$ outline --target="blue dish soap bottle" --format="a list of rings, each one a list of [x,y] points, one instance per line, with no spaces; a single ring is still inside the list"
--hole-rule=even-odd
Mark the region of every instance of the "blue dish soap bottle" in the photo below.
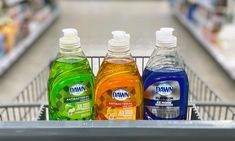
[[[188,94],[188,78],[186,73],[184,69],[184,64],[177,52],[177,38],[173,34],[174,28],[162,28],[156,32],[156,47],[149,60],[143,73],[144,93],[144,120],[185,120],[187,116]]]

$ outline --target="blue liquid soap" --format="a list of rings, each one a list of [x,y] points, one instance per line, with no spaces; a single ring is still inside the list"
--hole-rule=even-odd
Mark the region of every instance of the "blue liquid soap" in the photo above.
[[[176,37],[172,35],[173,29],[169,28],[163,28],[155,34],[157,39],[156,48],[150,58],[144,71],[142,76],[144,85],[144,120],[185,120],[187,116],[188,96],[188,78],[184,68],[183,62],[178,56],[176,48]]]
[[[169,70],[165,69],[159,70],[151,70],[147,68],[145,70],[143,74],[144,84],[144,89],[145,91],[151,89],[151,85],[156,87],[152,89],[154,93],[161,91],[169,92],[171,91],[175,93],[177,96],[176,91],[178,94],[180,99],[174,100],[172,98],[168,98],[164,96],[159,97],[154,94],[153,95],[149,95],[145,94],[144,99],[144,119],[146,120],[150,119],[154,120],[161,119],[186,119],[187,115],[188,95],[184,93],[188,93],[188,81],[187,76],[184,70]],[[174,85],[180,89],[175,90],[169,89],[168,91],[167,87],[158,87],[160,86],[156,84],[166,84],[164,83]],[[169,102],[172,106],[160,106],[156,106],[156,103],[160,103],[161,102],[165,102],[165,103]],[[156,108],[151,108],[152,106]],[[165,88],[167,89],[162,89]]]

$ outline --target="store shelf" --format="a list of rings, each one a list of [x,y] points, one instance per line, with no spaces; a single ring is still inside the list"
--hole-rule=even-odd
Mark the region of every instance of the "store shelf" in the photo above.
[[[75,141],[79,140],[82,141],[86,140],[87,141],[91,140],[92,141],[96,140],[109,141],[121,140],[124,141],[164,141],[172,140],[177,141],[217,141],[235,141],[235,121],[222,121],[218,122],[210,121],[58,121],[50,121],[44,122],[36,121],[34,122],[0,122],[0,140],[17,141],[60,141],[68,140],[69,141]]]
[[[213,1],[209,0],[196,0],[195,2],[203,7],[211,12],[215,12],[216,11],[215,7],[210,3]]]
[[[8,6],[12,6],[24,1],[25,0],[5,0],[5,1]]]
[[[4,57],[0,59],[0,75],[2,75],[22,54],[25,50],[31,46],[33,42],[35,42],[38,37],[50,26],[57,17],[59,13],[58,9],[54,10],[53,11],[49,17],[48,17],[46,21],[42,23],[40,27],[35,29],[35,30],[31,32],[29,36],[27,37],[22,41],[18,43],[10,53],[5,55]]]
[[[172,12],[175,16],[186,29],[188,29],[190,32],[202,45],[211,55],[222,67],[230,76],[231,78],[235,80],[235,61],[229,61],[227,60],[225,55],[220,52],[219,49],[215,49],[219,47],[216,47],[214,46],[206,40],[204,38],[202,34],[200,29],[196,28],[196,26],[192,23],[188,21],[185,17],[181,16],[179,12],[176,10],[173,11],[175,12]]]

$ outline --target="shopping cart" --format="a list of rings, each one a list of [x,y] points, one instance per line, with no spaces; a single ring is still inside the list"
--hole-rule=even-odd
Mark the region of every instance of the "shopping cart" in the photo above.
[[[0,122],[0,140],[5,139],[11,140],[9,139],[25,140],[36,140],[50,140],[55,139],[59,141],[64,139],[69,140],[75,140],[78,138],[81,140],[99,139],[108,140],[115,140],[115,137],[124,140],[132,139],[137,140],[155,140],[159,139],[168,140],[172,139],[177,140],[211,140],[215,141],[220,140],[228,140],[235,141],[235,104],[224,103],[220,97],[216,94],[199,78],[197,74],[193,72],[187,64],[185,66],[189,79],[190,86],[189,89],[189,97],[188,120],[184,121],[48,121],[47,84],[48,75],[50,70],[50,65],[46,66],[20,93],[13,101],[13,102],[7,105],[0,105],[0,120],[4,122]],[[103,60],[104,56],[90,56],[88,59],[94,73],[97,74],[100,65]],[[137,64],[140,73],[142,73],[149,58],[148,56],[135,56],[134,58]]]

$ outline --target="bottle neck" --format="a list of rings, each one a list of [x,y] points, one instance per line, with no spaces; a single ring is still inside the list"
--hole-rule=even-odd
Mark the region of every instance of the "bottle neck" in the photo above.
[[[59,50],[59,54],[63,56],[84,56],[84,54],[80,46],[74,45],[75,46],[65,47],[61,46]]]
[[[148,67],[156,69],[161,69],[165,68],[172,69],[182,69],[184,68],[184,64],[182,60],[178,54],[177,49],[177,47],[162,47],[156,46],[156,47],[149,60],[147,64]]]
[[[107,56],[110,57],[116,57],[123,58],[127,58],[131,57],[131,55],[130,50],[122,51],[117,52],[115,51],[108,50]]]
[[[177,53],[177,47],[164,47],[156,46],[155,49],[156,50],[159,52],[161,52],[164,56],[164,54],[168,54]]]

